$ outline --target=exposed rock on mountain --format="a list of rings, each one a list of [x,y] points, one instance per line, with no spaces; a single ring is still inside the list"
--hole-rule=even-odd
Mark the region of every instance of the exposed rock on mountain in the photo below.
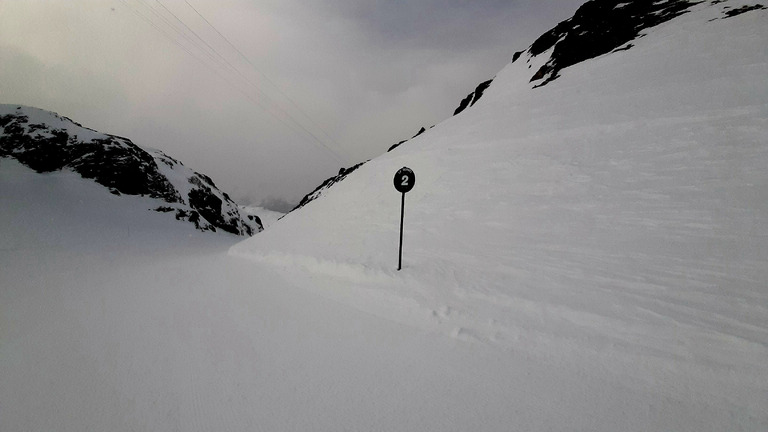
[[[252,235],[262,230],[261,225],[254,216],[242,217],[237,206],[226,193],[221,192],[209,177],[193,171],[174,159],[157,150],[145,150],[132,143],[129,139],[94,131],[58,114],[34,108],[15,105],[0,105],[0,157],[11,157],[40,173],[62,170],[71,170],[108,188],[113,194],[138,195],[159,199],[163,204],[151,210],[163,212],[174,212],[177,219],[192,222],[198,229],[214,231],[218,229],[237,235]]]
[[[644,31],[673,19],[690,11],[691,7],[705,2],[700,0],[633,1],[619,0],[590,0],[582,5],[572,17],[562,22],[542,35],[526,50],[515,52],[512,64],[527,53],[527,62],[531,68],[534,58],[543,58],[537,63],[542,64],[530,78],[530,83],[536,83],[534,87],[540,87],[560,77],[560,72],[564,69],[589,59],[612,52],[628,50],[634,46],[631,41],[644,36]],[[466,97],[455,111],[455,115],[474,105],[493,80],[489,80],[478,85],[477,89]],[[732,17],[753,11],[768,9],[762,3],[737,7],[723,6],[723,19]],[[730,0],[713,0],[710,4],[726,3]]]
[[[763,10],[768,9],[766,6],[759,4],[751,5],[744,6],[734,9],[727,6],[725,7],[726,11],[724,12],[725,16],[723,19],[733,17],[748,12],[758,10]]]
[[[493,80],[494,79],[490,79],[478,85],[475,90],[462,100],[459,106],[454,112],[454,116],[455,115],[459,114],[467,108],[472,106],[482,97],[485,90],[489,87]]]
[[[348,168],[341,168],[337,175],[327,179],[310,193],[303,197],[299,204],[293,209],[291,211],[297,210],[312,201],[320,197],[324,191],[331,187],[335,184],[345,179],[350,174],[368,161],[365,161]]]
[[[415,138],[422,134],[426,132],[427,129],[423,126],[414,136],[409,139],[403,140],[395,144],[388,148],[387,152],[389,152],[393,150],[403,144],[407,142],[411,139]],[[434,128],[434,125],[430,127],[430,130],[433,126]]]
[[[549,60],[535,72],[530,81],[539,82],[539,86],[544,85],[558,78],[561,70],[588,59],[610,52],[639,37],[644,30],[661,24],[687,12],[690,7],[701,2],[688,0],[646,1],[603,0],[592,0],[587,2],[578,9],[573,17],[560,23],[556,27],[545,33],[532,44],[527,51],[532,58],[551,51]]]

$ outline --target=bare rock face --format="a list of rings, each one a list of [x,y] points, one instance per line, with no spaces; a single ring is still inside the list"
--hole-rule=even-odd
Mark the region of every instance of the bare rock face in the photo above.
[[[368,161],[365,161],[348,168],[341,168],[338,174],[327,179],[310,193],[304,196],[298,205],[290,211],[296,210],[302,207],[320,197],[324,192],[335,184],[345,179],[350,174]]]
[[[177,219],[193,223],[198,229],[212,231],[222,230],[233,234],[250,236],[262,230],[261,224],[254,218],[243,217],[240,213],[238,207],[227,194],[220,191],[209,177],[193,171],[174,159],[157,150],[144,149],[132,143],[129,139],[97,132],[58,114],[34,108],[15,105],[0,105],[0,157],[11,157],[39,173],[63,170],[71,170],[106,187],[112,194],[139,195],[161,200],[163,204],[152,210],[163,212],[174,212]]]
[[[527,51],[530,57],[536,57],[552,50],[548,61],[535,72],[530,81],[539,82],[538,86],[544,85],[558,78],[561,70],[581,62],[621,48],[628,49],[632,47],[624,45],[641,36],[644,30],[661,24],[685,13],[693,6],[702,2],[687,0],[643,1],[609,0],[591,0],[582,5],[571,18],[562,22],[538,38]]]
[[[483,95],[485,91],[492,83],[493,79],[490,79],[478,85],[474,91],[472,92],[464,99],[461,102],[454,112],[454,116],[460,113],[466,109],[474,105]]]
[[[543,86],[559,78],[561,71],[569,67],[590,59],[612,52],[628,50],[635,46],[631,42],[643,36],[645,31],[687,13],[693,6],[707,2],[711,4],[726,3],[730,0],[665,0],[661,1],[599,0],[590,0],[585,3],[575,12],[574,16],[562,22],[539,37],[525,50],[515,52],[512,59],[513,63],[522,58],[531,65],[534,59],[539,59],[538,64],[542,64],[531,76],[530,81],[534,88]],[[458,114],[476,103],[493,81],[489,80],[482,83],[460,103],[454,114]],[[757,4],[735,8],[724,6],[723,19],[753,11],[768,9],[764,5]]]

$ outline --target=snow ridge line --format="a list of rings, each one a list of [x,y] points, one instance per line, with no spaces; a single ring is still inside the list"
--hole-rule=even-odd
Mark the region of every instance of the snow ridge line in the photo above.
[[[390,283],[395,275],[394,271],[389,272],[382,269],[377,269],[360,264],[322,259],[313,256],[297,254],[293,254],[271,251],[263,253],[246,252],[234,247],[229,250],[229,256],[241,258],[285,269],[299,267],[303,268],[310,272],[315,274],[335,277],[355,282],[380,283]]]

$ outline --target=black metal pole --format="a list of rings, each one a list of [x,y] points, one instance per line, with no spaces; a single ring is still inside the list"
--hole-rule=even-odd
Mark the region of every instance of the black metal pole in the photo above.
[[[399,271],[401,270],[402,264],[403,237],[403,228],[404,214],[405,196],[405,192],[402,193],[401,210],[400,235],[399,251],[398,270]]]

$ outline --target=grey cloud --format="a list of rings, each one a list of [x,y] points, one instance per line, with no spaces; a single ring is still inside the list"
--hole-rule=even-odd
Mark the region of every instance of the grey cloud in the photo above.
[[[0,96],[3,102],[29,104],[60,112],[92,128],[129,137],[138,144],[158,148],[211,177],[234,197],[256,202],[270,197],[294,202],[340,168],[383,153],[393,143],[412,136],[421,126],[428,126],[449,117],[461,98],[508,63],[514,51],[525,48],[541,33],[572,14],[583,0],[425,0],[421,1],[347,0],[190,0],[281,90],[275,90],[187,8],[182,0],[162,0],[232,62],[259,88],[263,95],[231,73],[226,80],[198,62],[135,15],[124,3],[99,0],[50,0],[46,2],[0,2]],[[286,112],[346,159],[343,163],[333,158],[295,125],[286,128]],[[30,20],[40,20],[39,25],[23,24]]]

